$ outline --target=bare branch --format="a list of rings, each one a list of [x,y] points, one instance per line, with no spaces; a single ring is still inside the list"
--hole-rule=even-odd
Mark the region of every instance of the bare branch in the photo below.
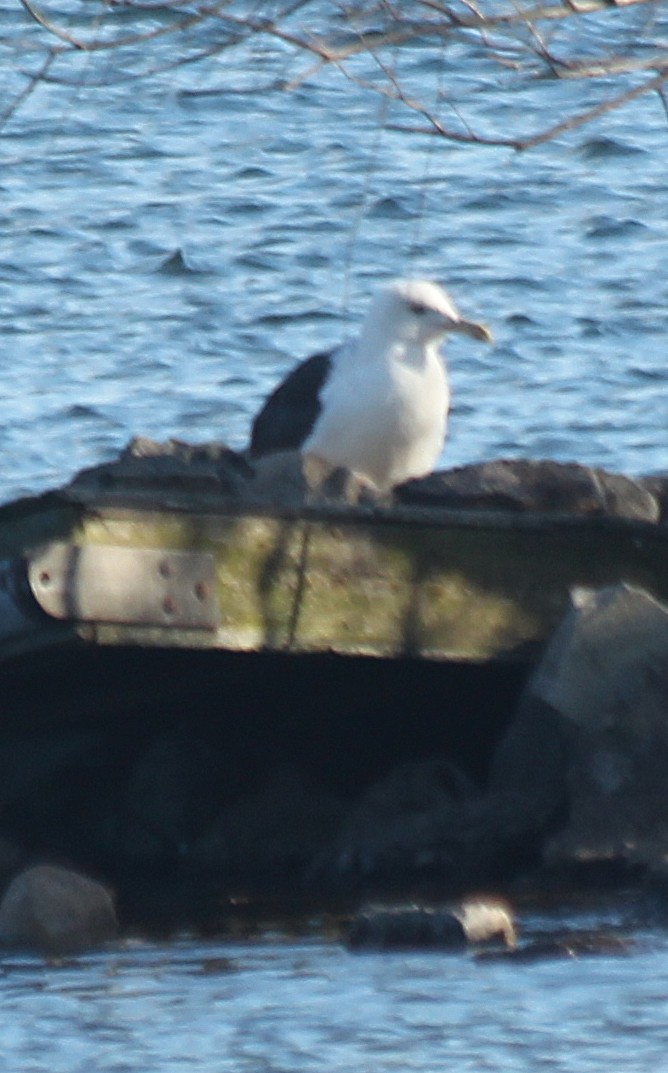
[[[65,27],[44,12],[50,0],[19,0],[33,24],[30,47],[42,47],[45,61],[4,113],[6,120],[41,82],[76,84],[76,78],[53,70],[54,59],[73,53],[120,52],[131,60],[97,76],[94,68],[87,73],[86,86],[97,86],[155,76],[260,39],[276,43],[274,76],[253,87],[256,92],[293,90],[330,68],[364,91],[378,94],[419,118],[419,124],[392,123],[393,128],[460,142],[528,149],[577,128],[648,93],[657,92],[668,115],[668,45],[657,35],[654,40],[638,40],[637,27],[625,39],[623,12],[642,6],[657,11],[664,0],[518,0],[443,0],[357,0],[348,4],[324,6],[312,0],[266,0],[253,6],[225,0],[88,0],[88,5],[99,4],[107,19],[102,27],[73,19]],[[535,133],[478,134],[450,86],[444,103],[443,87],[437,82],[433,105],[426,105],[404,80],[401,61],[406,46],[418,41],[438,59],[434,69],[440,69],[442,54],[455,42],[471,49],[471,64],[488,61],[527,84],[536,78],[566,80],[609,79],[612,88],[606,100],[573,113]],[[591,35],[592,18],[611,26],[614,33]],[[304,58],[303,70],[295,74],[286,70],[291,57]],[[133,16],[150,21],[128,32],[127,21]],[[253,92],[244,84],[226,86],[225,92]],[[439,113],[446,109],[458,117],[454,126]],[[628,80],[646,72],[651,76],[629,87]],[[173,40],[171,53],[157,43]],[[317,31],[308,25],[313,14]],[[122,24],[115,16],[123,11]]]
[[[52,23],[27,0],[20,0],[21,5],[32,19],[49,33],[76,49],[86,49],[85,45],[77,39]]]
[[[666,108],[665,85],[668,80],[668,69],[657,75],[654,79],[577,114],[571,116],[530,137],[513,139],[469,135],[439,129],[439,124],[429,117],[431,125],[427,127],[414,127],[397,124],[392,124],[392,129],[414,134],[431,135],[439,135],[450,140],[500,147],[509,147],[521,151],[528,150],[584,125],[607,113],[620,108],[637,98],[655,91],[659,93]]]
[[[566,132],[582,126],[609,112],[620,108],[641,96],[662,89],[668,79],[668,69],[647,82],[618,95],[611,99],[587,110],[577,115],[571,116],[540,133],[530,138],[524,139],[519,143],[518,148],[522,150],[526,150],[553,139]]]
[[[56,52],[51,50],[46,56],[40,69],[30,76],[24,90],[17,95],[0,115],[0,129],[5,126],[8,121],[18,110],[23,103],[27,100],[37,87],[46,77],[56,57]]]

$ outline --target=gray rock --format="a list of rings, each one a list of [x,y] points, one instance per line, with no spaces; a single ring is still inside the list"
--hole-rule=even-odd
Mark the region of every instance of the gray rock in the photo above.
[[[258,458],[253,461],[254,478],[249,484],[247,491],[248,499],[264,504],[298,507],[304,506],[308,490],[303,472],[303,461],[300,451],[284,451]]]
[[[243,456],[224,444],[214,443],[194,445],[172,440],[162,443],[136,436],[127,446],[116,461],[79,472],[67,489],[67,495],[80,501],[108,495],[132,495],[154,493],[214,494],[233,499],[244,497],[254,472]]]
[[[26,947],[51,956],[59,956],[76,952],[114,938],[118,928],[112,897],[104,886],[78,873],[59,867],[39,864],[22,872],[12,880],[0,903],[0,942],[12,946]]]
[[[183,857],[199,828],[200,792],[206,784],[205,767],[197,753],[196,741],[184,735],[165,733],[156,737],[134,765],[125,789],[122,805],[117,811],[116,851],[123,857],[137,861],[142,867],[175,865]]]
[[[544,862],[557,869],[609,864],[624,867],[644,866],[663,859],[668,847],[668,609],[641,590],[621,585],[591,593],[580,593],[577,604],[559,626],[526,690],[519,712],[495,758],[491,790],[502,795],[515,795],[527,814],[561,819],[558,830],[545,843]]]
[[[307,784],[295,767],[285,765],[277,768],[262,787],[227,806],[196,842],[188,859],[189,866],[196,872],[213,873],[238,881],[266,881],[268,877],[277,883],[289,882],[299,885],[312,858],[322,844],[330,839],[341,820],[342,806],[338,799]]]
[[[662,524],[668,524],[668,474],[664,473],[659,473],[643,478],[640,482],[654,497],[659,505],[660,513],[660,520]]]
[[[422,506],[465,509],[484,509],[620,517],[651,522],[659,521],[660,507],[652,489],[641,481],[574,463],[520,459],[492,461],[434,473],[425,478],[408,482],[394,491],[397,502]]]
[[[401,765],[371,787],[351,808],[335,839],[318,855],[313,866],[313,877],[346,886],[362,883],[401,886],[421,878],[450,877],[462,867],[466,838],[463,820],[466,802],[475,792],[469,780],[445,760],[436,757]]]

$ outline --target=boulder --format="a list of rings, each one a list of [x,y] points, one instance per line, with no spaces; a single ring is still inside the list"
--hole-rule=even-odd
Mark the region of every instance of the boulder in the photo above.
[[[104,886],[81,874],[64,868],[48,865],[36,865],[22,872],[13,879],[0,902],[0,942],[12,946],[27,947],[52,956],[60,956],[76,952],[114,938],[118,927],[112,896]]]
[[[254,501],[291,507],[302,507],[306,501],[308,491],[303,471],[303,461],[300,451],[279,451],[253,460],[254,480],[248,485],[248,496]]]
[[[208,770],[198,753],[196,740],[189,740],[186,735],[165,733],[154,738],[133,766],[124,792],[122,805],[115,808],[115,842],[114,851],[140,867],[167,868],[179,866],[201,825],[200,814],[205,810],[201,798],[208,787]]]
[[[71,498],[84,501],[107,494],[143,492],[148,488],[158,489],[164,493],[211,493],[233,499],[244,497],[254,472],[243,456],[222,443],[190,444],[175,440],[160,443],[144,437],[134,437],[116,460],[81,471],[68,486],[67,491]]]
[[[660,517],[660,505],[652,489],[641,481],[574,463],[521,459],[491,461],[434,473],[424,478],[408,482],[394,490],[397,502],[422,506],[461,509],[490,509],[523,512],[544,512],[590,516],[622,517],[640,521],[657,522]]]
[[[414,949],[419,948],[456,949],[464,947],[470,943],[477,944],[499,939],[509,948],[516,947],[516,929],[511,910],[507,903],[497,899],[469,898],[448,906],[401,905],[397,906],[371,906],[363,908],[353,917],[346,935],[347,944],[354,949]]]
[[[653,495],[659,505],[660,515],[660,520],[662,524],[668,524],[668,474],[664,473],[660,473],[643,478],[641,482],[644,487]]]
[[[358,884],[386,887],[405,887],[415,881],[437,879],[444,882],[460,872],[465,848],[464,816],[467,801],[475,795],[475,789],[467,778],[445,759],[435,757],[401,765],[370,787],[350,809],[337,835],[315,860],[312,871],[314,878],[354,890]]]
[[[490,792],[518,801],[528,817],[541,817],[548,834],[548,823],[559,817],[558,830],[547,837],[543,855],[545,864],[554,869],[645,867],[663,859],[668,850],[668,608],[641,590],[623,584],[598,591],[577,594],[576,604],[558,627],[526,689],[516,717],[494,759]]]
[[[330,840],[341,820],[343,807],[337,798],[310,785],[294,766],[287,764],[277,767],[263,786],[227,806],[194,844],[187,865],[196,873],[210,873],[220,875],[234,882],[264,882],[269,878],[273,886],[287,883],[292,886],[300,884],[314,855],[322,844]]]

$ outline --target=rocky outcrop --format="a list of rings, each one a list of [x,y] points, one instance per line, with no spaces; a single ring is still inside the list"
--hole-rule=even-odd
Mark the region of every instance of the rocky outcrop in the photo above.
[[[642,868],[664,859],[668,845],[668,608],[638,589],[621,585],[593,593],[581,593],[576,605],[557,630],[527,688],[517,716],[498,751],[493,768],[491,791],[517,801],[518,814],[563,816],[558,831],[546,838],[542,858],[549,869]]]
[[[318,790],[308,784],[296,768],[282,764],[259,790],[245,795],[226,807],[194,843],[187,864],[195,873],[219,875],[233,882],[271,882],[278,885],[301,887],[306,871],[319,848],[331,838],[342,818],[343,805],[335,796]]]
[[[641,483],[650,493],[658,503],[660,512],[660,521],[664,524],[668,524],[668,474],[656,474],[642,479]]]
[[[373,785],[351,806],[335,837],[317,857],[311,870],[312,878],[323,883],[354,889],[361,885],[383,888],[400,887],[435,878],[450,883],[462,866],[462,819],[464,802],[474,798],[475,790],[470,781],[445,759],[435,757],[399,766]]]
[[[613,517],[655,523],[668,518],[668,478],[660,476],[643,479],[633,479],[598,468],[549,460],[501,459],[439,471],[400,486],[379,502],[390,510],[393,505],[470,510],[531,512],[589,517]],[[136,436],[115,461],[80,472],[66,490],[67,496],[78,501],[139,494],[153,488],[178,497],[211,494],[232,500],[285,508],[301,508],[309,498],[299,451],[278,452],[250,462],[246,456],[221,443],[190,444],[172,440],[162,443]],[[324,499],[348,505],[367,502],[368,497],[347,495],[353,475],[337,469]]]
[[[26,947],[51,956],[71,954],[114,938],[117,933],[117,921],[112,897],[104,886],[74,871],[49,865],[38,865],[19,873],[11,882],[0,903],[0,942],[9,946]]]
[[[459,509],[489,509],[520,512],[543,512],[585,516],[602,516],[628,518],[639,521],[658,522],[661,512],[658,499],[653,490],[645,483],[603,470],[574,463],[534,460],[507,460],[503,459],[437,472],[419,480],[410,481],[394,490],[397,502],[413,505]]]
[[[175,440],[162,443],[143,437],[134,437],[122,452],[117,460],[81,471],[67,488],[68,494],[78,500],[121,492],[132,495],[133,490],[145,493],[145,489],[158,486],[164,491],[170,491],[175,494],[183,493],[189,496],[211,493],[233,499],[244,497],[254,472],[242,455],[222,443],[190,444]]]

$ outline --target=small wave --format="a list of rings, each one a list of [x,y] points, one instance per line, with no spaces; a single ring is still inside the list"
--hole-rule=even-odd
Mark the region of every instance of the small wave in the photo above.
[[[205,273],[205,269],[194,266],[190,261],[181,248],[178,248],[167,256],[160,260],[158,264],[152,270],[160,274],[177,276],[194,274],[197,275]]]
[[[604,159],[633,156],[643,154],[644,150],[637,146],[608,137],[596,137],[584,141],[578,148],[578,154],[582,159],[592,161]]]
[[[632,218],[618,219],[605,215],[592,217],[585,233],[585,237],[589,239],[597,239],[613,237],[619,237],[639,231],[646,230],[646,226],[639,221]]]
[[[92,419],[98,421],[101,417],[100,413],[93,407],[82,404],[74,404],[64,409],[58,416],[63,419],[72,420],[87,420]]]
[[[581,317],[576,320],[580,328],[581,334],[584,338],[591,338],[601,336],[605,334],[605,330],[601,324],[597,319],[589,317]]]
[[[416,214],[397,198],[391,197],[383,197],[376,201],[372,206],[368,214],[371,218],[394,219],[410,219]]]

